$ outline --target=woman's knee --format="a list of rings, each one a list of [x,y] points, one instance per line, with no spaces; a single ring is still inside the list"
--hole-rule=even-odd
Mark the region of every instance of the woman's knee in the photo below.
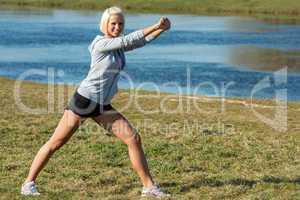
[[[63,140],[58,140],[52,141],[54,140],[50,140],[45,144],[46,148],[51,152],[49,153],[53,153],[61,148],[65,143]]]
[[[126,141],[137,142],[141,139],[140,138],[136,131],[129,123],[126,119],[118,119],[113,123],[111,128],[113,133],[122,140],[126,143],[128,142]]]
[[[131,137],[126,138],[125,143],[128,145],[141,145],[141,138],[139,134],[137,133],[135,133],[130,136]]]
[[[129,123],[126,119],[118,119],[114,121],[111,125],[111,131],[114,131],[112,132],[119,135],[120,134],[121,134],[125,136],[126,135],[127,135],[131,134],[132,130],[132,128]]]

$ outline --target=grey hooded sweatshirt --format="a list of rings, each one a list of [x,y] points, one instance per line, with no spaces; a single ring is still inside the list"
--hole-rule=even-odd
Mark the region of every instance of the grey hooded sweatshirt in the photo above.
[[[91,56],[91,62],[90,69],[86,78],[82,81],[76,91],[81,95],[89,99],[102,105],[110,104],[113,97],[118,91],[118,86],[117,84],[120,77],[120,72],[124,67],[126,62],[124,52],[127,51],[144,46],[148,42],[153,39],[145,38],[142,29],[131,33],[127,35],[114,38],[108,38],[100,35],[96,36],[90,45],[89,49]]]

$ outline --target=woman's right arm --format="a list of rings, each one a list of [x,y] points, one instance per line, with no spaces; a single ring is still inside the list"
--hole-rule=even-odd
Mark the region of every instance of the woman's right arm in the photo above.
[[[144,46],[146,43],[151,41],[157,37],[163,32],[169,29],[170,27],[170,23],[168,19],[163,17],[159,20],[159,22],[151,26],[144,28],[144,29],[133,32],[127,35],[113,38],[103,38],[98,41],[95,45],[96,50],[100,51],[101,52],[106,52],[119,49],[124,49],[122,50],[127,51]]]

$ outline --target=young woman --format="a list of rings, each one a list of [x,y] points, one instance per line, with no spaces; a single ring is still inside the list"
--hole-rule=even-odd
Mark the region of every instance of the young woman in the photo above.
[[[141,180],[143,185],[142,196],[160,197],[169,196],[162,191],[159,186],[155,184],[149,171],[148,166],[142,147],[141,140],[139,134],[135,132],[133,128],[126,118],[114,108],[110,104],[113,97],[117,92],[117,84],[121,71],[125,65],[125,59],[124,52],[141,47],[157,37],[162,33],[170,28],[170,22],[166,17],[161,17],[158,23],[148,27],[131,33],[127,35],[122,35],[125,23],[124,17],[121,9],[117,7],[112,7],[105,10],[100,21],[100,29],[104,36],[97,35],[89,47],[91,58],[91,67],[87,76],[80,84],[68,105],[53,135],[41,148],[38,152],[33,161],[28,175],[21,189],[21,194],[26,195],[40,195],[36,188],[35,181],[38,175],[54,152],[64,145],[70,138],[84,120],[90,117],[97,123],[113,133],[117,138],[122,140],[128,147],[129,156],[134,170],[136,171]]]

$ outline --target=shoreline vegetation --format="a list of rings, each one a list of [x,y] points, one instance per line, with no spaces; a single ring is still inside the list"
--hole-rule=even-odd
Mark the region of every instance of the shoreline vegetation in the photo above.
[[[149,111],[153,111],[160,107],[164,94],[157,98],[153,98],[156,93],[143,91],[144,95],[140,98],[134,97],[138,104],[130,104],[128,108],[122,111],[138,131],[142,138],[149,164],[156,181],[176,199],[284,199],[288,200],[299,199],[300,181],[299,169],[300,141],[299,127],[300,115],[300,103],[288,102],[288,109],[287,118],[288,128],[286,132],[281,132],[267,125],[254,115],[250,107],[242,104],[233,99],[226,103],[223,112],[220,101],[196,101],[201,110],[191,105],[190,109],[186,111],[186,98],[182,101],[184,108],[182,112],[168,113],[161,111],[157,113],[149,113],[141,112],[140,108]],[[55,154],[37,180],[38,187],[44,199],[93,199],[100,198],[105,200],[118,199],[139,199],[141,187],[139,179],[131,169],[127,153],[126,146],[114,137],[107,136],[104,130],[89,118],[79,129],[67,144]],[[15,92],[17,80],[0,77],[0,107],[0,137],[1,180],[0,187],[1,199],[23,199],[19,192],[21,186],[34,155],[42,145],[52,134],[71,95],[76,90],[74,86],[41,84],[28,81],[22,82],[19,92]],[[275,101],[265,100],[254,100],[256,111],[272,119],[277,112]],[[118,93],[113,102],[113,106],[119,109],[125,106],[129,99],[129,91],[123,90]],[[44,114],[27,113],[21,110],[20,103],[16,103],[16,94],[22,103],[31,109],[47,109]],[[179,101],[175,98],[164,102],[165,109],[174,110],[178,105]],[[49,101],[49,88],[52,93],[54,101]],[[63,103],[57,100],[63,96],[65,97]],[[250,99],[244,102],[251,103]]]
[[[1,8],[16,9],[25,8],[44,8],[67,9],[99,10],[102,10],[110,6],[115,5],[120,6],[128,12],[141,13],[162,13],[183,14],[206,15],[244,16],[253,16],[262,19],[278,21],[276,20],[285,20],[297,23],[300,21],[300,5],[298,0],[287,0],[283,1],[279,0],[251,0],[247,1],[241,0],[184,0],[186,1],[178,0],[154,0],[150,1],[134,0],[124,0],[120,1],[116,0],[83,0],[79,1],[67,0],[0,0]]]

